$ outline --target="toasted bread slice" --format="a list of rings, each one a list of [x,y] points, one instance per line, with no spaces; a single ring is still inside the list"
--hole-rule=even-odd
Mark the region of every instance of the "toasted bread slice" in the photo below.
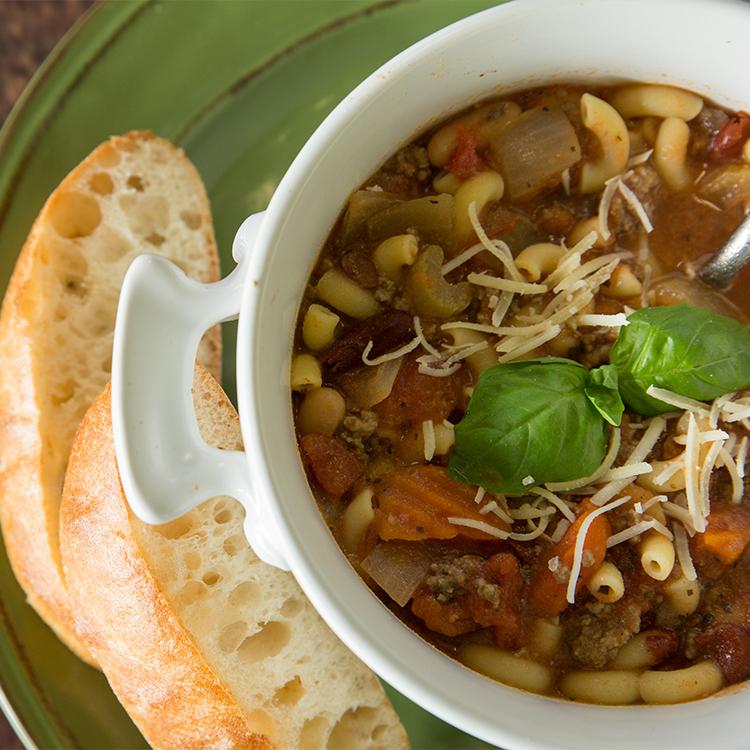
[[[397,750],[408,746],[406,734],[374,674],[335,637],[314,610],[290,574],[259,561],[243,536],[243,508],[231,498],[215,497],[176,521],[160,526],[148,526],[134,517],[125,502],[116,468],[111,425],[109,388],[90,408],[78,431],[66,477],[61,516],[61,550],[68,589],[80,636],[95,655],[115,692],[148,741],[158,748],[288,748],[292,750]],[[199,367],[194,384],[194,399],[199,427],[207,442],[223,449],[241,449],[238,416],[215,380]]]
[[[62,575],[58,541],[59,508],[65,470],[74,433],[85,411],[109,380],[114,322],[121,282],[132,259],[149,251],[171,258],[193,277],[208,282],[218,278],[219,265],[207,196],[199,175],[180,149],[148,133],[134,132],[102,144],[64,179],[48,200],[34,224],[18,260],[0,314],[0,520],[11,565],[31,604],[72,650],[88,661],[92,660],[75,633]],[[220,333],[215,329],[203,341],[199,359],[216,374],[220,365]]]

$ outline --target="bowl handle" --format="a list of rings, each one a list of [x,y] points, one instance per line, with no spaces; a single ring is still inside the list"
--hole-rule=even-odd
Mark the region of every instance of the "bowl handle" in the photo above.
[[[249,267],[249,255],[264,214],[258,213],[245,220],[234,239],[232,254],[238,265],[227,277],[212,285],[194,281],[168,259],[153,255],[141,255],[132,263],[126,275],[119,302],[114,339],[112,377],[112,414],[116,455],[125,496],[135,515],[146,523],[159,524],[173,520],[212,496],[227,495],[237,498],[245,508],[244,531],[256,555],[269,564],[288,570],[274,521],[263,499],[252,496],[248,463],[244,452],[219,450],[205,443],[199,432],[192,400],[194,364],[199,341],[207,328],[238,316]]]

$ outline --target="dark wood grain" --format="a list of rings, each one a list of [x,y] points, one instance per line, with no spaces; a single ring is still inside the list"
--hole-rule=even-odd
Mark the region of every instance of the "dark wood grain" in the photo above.
[[[28,80],[56,43],[78,17],[92,4],[92,0],[0,0],[0,124],[4,121],[13,104],[21,93]]]
[[[79,16],[92,4],[92,0],[0,0],[0,124],[4,122],[14,103],[33,74],[57,42]],[[4,717],[0,713],[0,750],[21,750],[22,746]]]

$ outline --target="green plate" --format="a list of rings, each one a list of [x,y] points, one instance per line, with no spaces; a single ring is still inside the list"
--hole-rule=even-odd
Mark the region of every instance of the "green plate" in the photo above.
[[[216,230],[225,273],[231,266],[230,249],[234,233],[243,218],[266,205],[286,167],[316,126],[346,93],[384,61],[423,36],[459,18],[495,3],[478,0],[453,0],[374,3],[370,0],[236,2],[167,2],[148,0],[97,5],[60,44],[32,81],[0,134],[0,283],[5,287],[21,245],[46,196],[72,167],[107,136],[133,129],[150,129],[184,147],[205,179],[214,211]],[[4,549],[0,553],[0,684],[5,695],[4,709],[28,747],[140,748],[146,744],[107,686],[105,678],[70,655],[28,606],[12,575]],[[464,735],[393,692],[393,699],[417,750],[471,750],[490,746]],[[234,394],[234,329],[225,327],[225,388]]]

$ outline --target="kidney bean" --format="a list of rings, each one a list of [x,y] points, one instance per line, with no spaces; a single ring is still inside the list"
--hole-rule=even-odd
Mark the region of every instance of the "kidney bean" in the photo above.
[[[334,497],[339,497],[346,493],[364,473],[364,465],[356,455],[342,444],[334,437],[325,434],[313,433],[302,437],[300,441],[300,447],[315,478],[325,492]]]
[[[679,641],[675,632],[671,630],[663,630],[647,636],[646,641],[646,646],[648,650],[654,658],[657,665],[674,654],[677,650],[679,646]]]
[[[712,161],[717,162],[729,160],[739,155],[744,143],[750,135],[750,115],[745,112],[738,112],[730,117],[721,129],[714,135],[709,144],[708,151],[708,158]]]
[[[414,337],[413,320],[407,312],[396,310],[388,310],[361,321],[343,334],[321,357],[321,364],[328,374],[340,374],[362,365],[362,354],[369,341],[374,342],[369,358],[375,358],[400,347]]]
[[[373,289],[377,287],[378,283],[378,273],[373,261],[367,253],[355,250],[344,255],[341,261],[342,267],[346,274],[362,287],[366,289]]]
[[[750,677],[750,628],[732,623],[722,623],[709,628],[695,638],[695,646],[700,654],[712,658],[720,666],[728,682],[735,683]]]

